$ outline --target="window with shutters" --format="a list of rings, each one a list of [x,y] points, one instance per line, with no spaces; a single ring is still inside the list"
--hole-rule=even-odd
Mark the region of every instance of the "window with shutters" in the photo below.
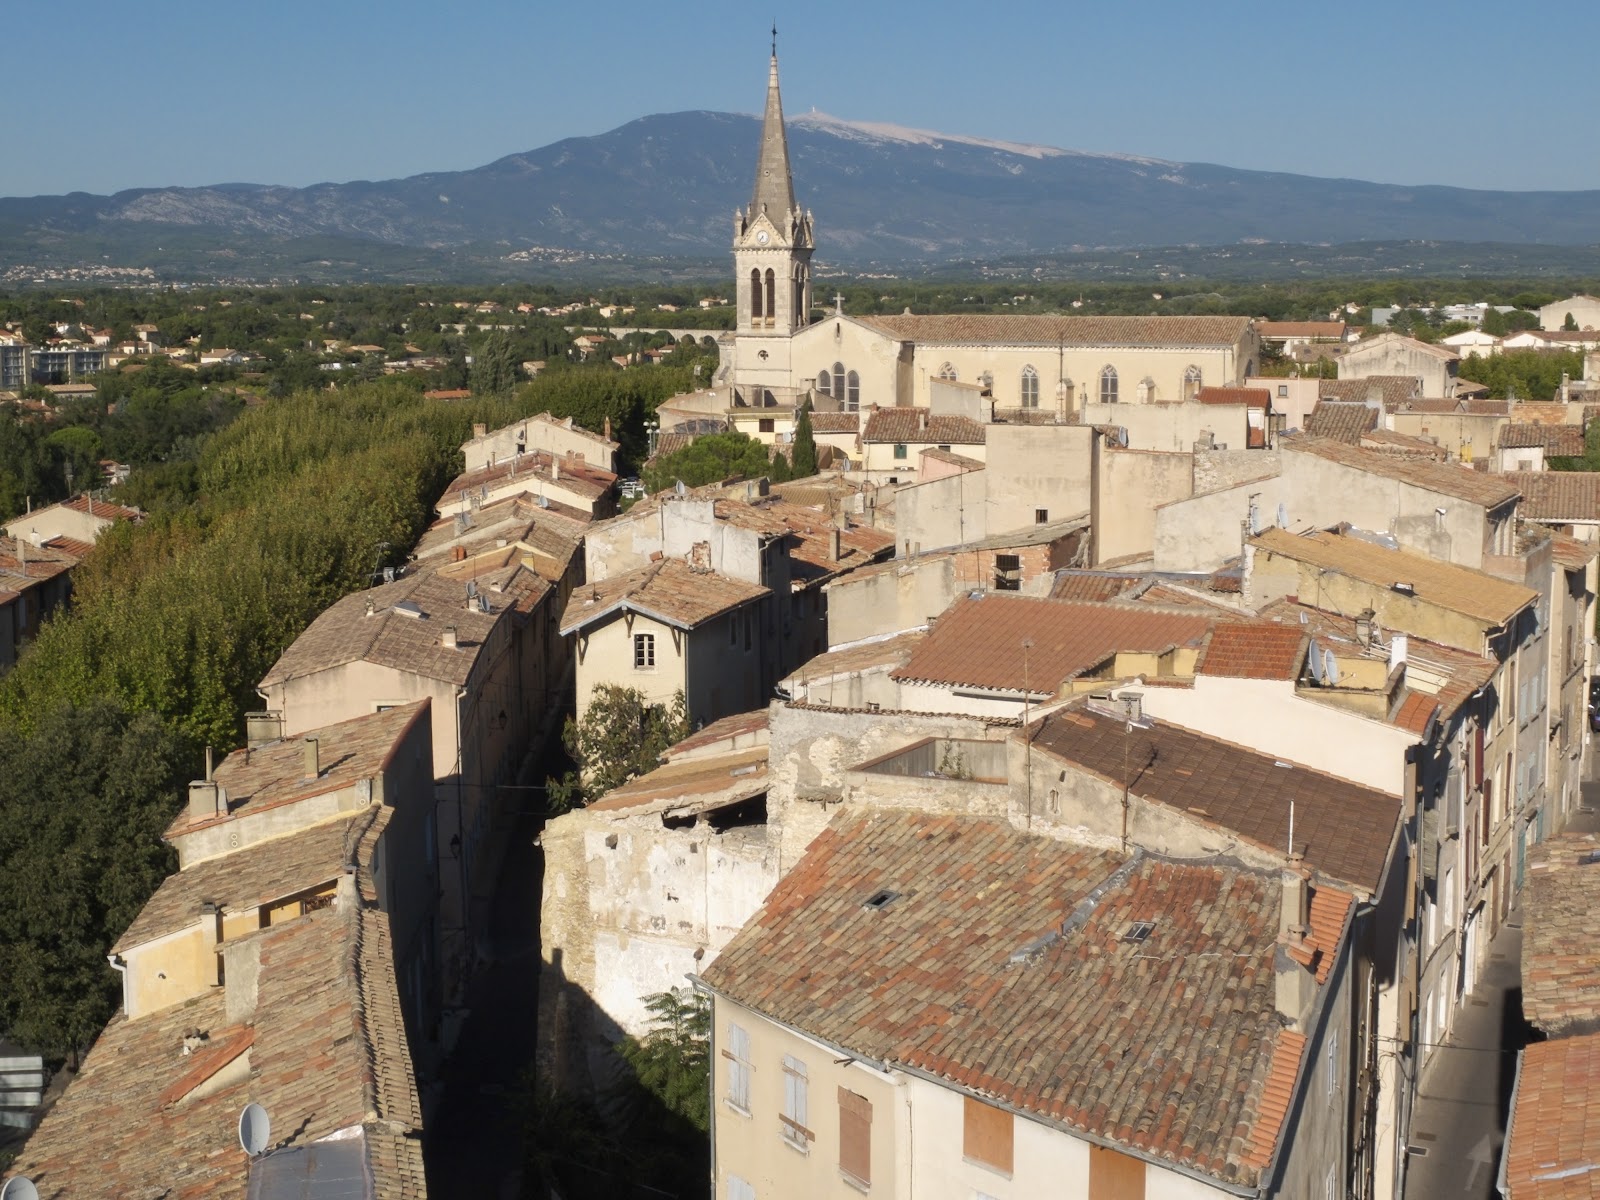
[[[963,1155],[965,1159],[1001,1172],[1009,1176],[1013,1168],[1013,1114],[969,1096],[964,1098]]]
[[[721,1053],[728,1061],[728,1079],[727,1102],[731,1107],[748,1116],[750,1112],[750,1081],[751,1069],[749,1036],[747,1031],[737,1024],[729,1024],[728,1046]]]
[[[865,1190],[871,1187],[871,1137],[872,1105],[865,1098],[840,1086],[838,1090],[840,1154],[838,1167],[846,1179]]]
[[[809,1152],[809,1143],[815,1140],[814,1135],[807,1126],[808,1082],[806,1065],[801,1061],[786,1054],[782,1060],[785,1092],[784,1113],[780,1119],[783,1139],[788,1145],[803,1152]]]

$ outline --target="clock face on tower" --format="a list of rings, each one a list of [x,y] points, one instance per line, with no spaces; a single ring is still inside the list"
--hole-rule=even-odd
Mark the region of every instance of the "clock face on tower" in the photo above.
[[[756,241],[762,245],[766,245],[769,240],[769,235],[767,231],[763,230],[757,232],[756,237]]]

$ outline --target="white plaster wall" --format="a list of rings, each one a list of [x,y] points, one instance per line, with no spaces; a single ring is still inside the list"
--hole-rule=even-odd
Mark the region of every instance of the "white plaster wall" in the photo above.
[[[1417,739],[1405,731],[1326,704],[1296,696],[1292,682],[1199,676],[1192,688],[1142,688],[1144,711],[1156,719],[1201,732],[1394,795],[1401,794],[1404,781],[1404,752]],[[1292,772],[1285,772],[1285,794],[1292,793]]]
[[[898,556],[960,545],[986,536],[987,471],[963,471],[940,478],[926,479],[900,488],[896,495],[896,531]]]
[[[918,628],[947,609],[958,595],[953,560],[943,557],[908,563],[901,567],[855,576],[848,575],[825,586],[828,603],[828,636],[830,648],[850,644],[867,638]]]
[[[1089,403],[1082,418],[1086,425],[1102,424],[1119,426],[1127,431],[1129,449],[1171,452],[1190,452],[1206,433],[1211,433],[1216,445],[1242,450],[1247,448],[1248,408],[1244,405],[1218,405],[1194,403],[1166,403],[1142,405],[1128,402],[1126,398],[1115,404]]]

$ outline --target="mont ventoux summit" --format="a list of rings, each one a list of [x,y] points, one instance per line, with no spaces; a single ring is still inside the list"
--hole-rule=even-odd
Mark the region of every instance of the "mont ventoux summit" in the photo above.
[[[788,121],[793,164],[830,231],[825,255],[840,268],[875,264],[925,269],[942,263],[1109,248],[1285,243],[1318,245],[1416,240],[1537,246],[1592,246],[1600,223],[1600,192],[1519,192],[1376,184],[1076,151],[920,131],[809,112]],[[406,247],[420,255],[472,248],[477,263],[526,258],[530,248],[613,256],[703,259],[721,274],[730,213],[742,200],[760,123],[754,116],[699,111],[645,116],[602,135],[570,138],[469,171],[293,188],[250,184],[131,190],[107,197],[84,195],[0,199],[0,268],[25,263],[111,262],[162,269],[176,249],[246,252],[301,239],[335,240],[351,258]]]

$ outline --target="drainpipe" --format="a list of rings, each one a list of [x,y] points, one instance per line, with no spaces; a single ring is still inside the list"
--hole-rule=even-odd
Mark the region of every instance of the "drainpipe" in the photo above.
[[[123,1014],[127,1015],[129,1008],[127,965],[118,954],[108,954],[107,958],[110,966],[119,973],[123,999]]]

